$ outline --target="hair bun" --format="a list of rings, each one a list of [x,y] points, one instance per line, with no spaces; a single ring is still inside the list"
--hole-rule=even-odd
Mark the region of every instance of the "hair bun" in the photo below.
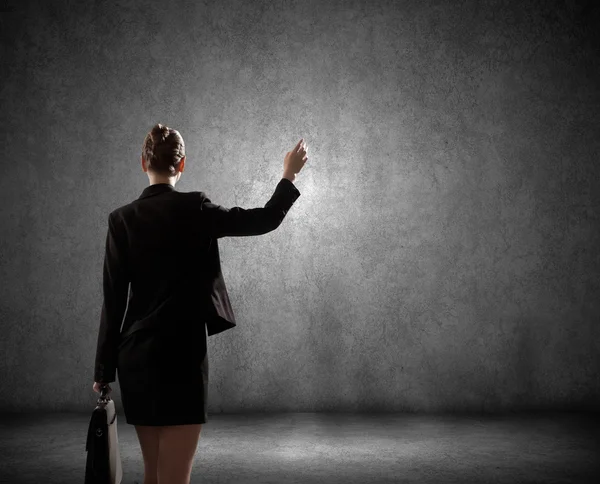
[[[154,145],[164,143],[169,134],[169,128],[159,123],[153,127],[151,133],[151,137]]]

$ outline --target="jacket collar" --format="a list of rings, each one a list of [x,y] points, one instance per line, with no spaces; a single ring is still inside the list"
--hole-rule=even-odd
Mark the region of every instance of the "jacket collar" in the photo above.
[[[146,198],[163,193],[177,191],[173,185],[166,183],[155,183],[157,184],[150,185],[144,189],[138,199]]]

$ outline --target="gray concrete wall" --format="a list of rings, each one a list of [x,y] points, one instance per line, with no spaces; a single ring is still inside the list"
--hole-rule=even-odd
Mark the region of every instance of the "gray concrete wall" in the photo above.
[[[302,136],[308,141],[310,160],[296,182],[302,194],[279,229],[262,237],[223,239],[220,245],[224,271],[239,327],[209,339],[211,411],[291,410],[490,411],[529,408],[596,408],[600,401],[600,269],[599,66],[598,9],[589,2],[521,1],[388,1],[30,2],[3,1],[2,23],[0,268],[1,272],[0,409],[91,409],[98,394],[92,393],[93,361],[102,300],[101,275],[108,212],[138,197],[149,181],[138,163],[144,136],[157,121],[180,130],[187,144],[186,172],[177,187],[180,191],[203,190],[218,204],[251,208],[265,204],[281,175],[284,156]],[[112,395],[120,406],[116,381]]]

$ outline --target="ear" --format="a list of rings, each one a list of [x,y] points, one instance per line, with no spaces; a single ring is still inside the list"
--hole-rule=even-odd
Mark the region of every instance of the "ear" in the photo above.
[[[141,162],[142,168],[144,172],[147,172],[147,169],[145,165],[145,161],[142,155],[141,160]]]
[[[186,157],[184,156],[181,160],[179,168],[179,171],[182,172],[184,171],[184,169]]]

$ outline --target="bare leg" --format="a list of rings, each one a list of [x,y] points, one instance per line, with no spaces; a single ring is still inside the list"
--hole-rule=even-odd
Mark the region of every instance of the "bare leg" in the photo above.
[[[159,433],[160,427],[154,426],[150,426],[134,425],[140,442],[144,463],[144,484],[158,484],[158,468],[159,446]]]
[[[189,484],[190,482],[193,461],[199,440],[202,424],[189,424],[187,425],[164,426],[160,427],[159,440],[158,473],[158,484]]]

